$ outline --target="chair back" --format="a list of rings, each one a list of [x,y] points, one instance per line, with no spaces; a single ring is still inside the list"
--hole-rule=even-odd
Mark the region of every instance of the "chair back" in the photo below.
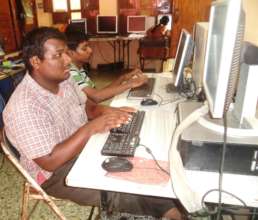
[[[39,185],[30,175],[21,165],[19,161],[20,155],[17,149],[13,146],[12,146],[5,133],[4,128],[3,130],[3,138],[1,142],[1,146],[3,151],[5,155],[9,160],[17,169],[31,186],[37,190],[42,196],[47,198],[48,196],[45,192]]]
[[[168,38],[167,37],[157,38],[150,38],[146,37],[139,40],[139,52],[140,58],[149,59],[162,59],[164,60],[168,58],[169,56],[169,52],[170,46],[169,48],[170,43]]]

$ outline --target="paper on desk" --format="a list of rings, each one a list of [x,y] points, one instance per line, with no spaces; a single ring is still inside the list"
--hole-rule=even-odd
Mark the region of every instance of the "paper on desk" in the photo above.
[[[169,175],[162,171],[157,165],[154,160],[140,157],[134,157],[132,158],[127,158],[132,162],[133,166],[133,169],[129,172],[107,172],[106,176],[114,178],[142,184],[155,185],[165,185],[168,183],[169,179]],[[169,165],[167,161],[157,161],[162,168],[168,171],[169,167]]]
[[[169,151],[170,172],[171,176],[171,181],[174,192],[187,211],[191,213],[202,210],[201,195],[193,191],[187,180],[181,157],[177,149],[178,140],[183,131],[193,123],[197,121],[203,115],[207,114],[209,106],[205,105],[200,108],[196,110],[192,113],[184,120],[178,126],[175,131]]]

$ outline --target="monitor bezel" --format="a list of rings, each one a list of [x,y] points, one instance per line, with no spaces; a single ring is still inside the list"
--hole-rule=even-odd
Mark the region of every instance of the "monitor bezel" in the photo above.
[[[130,15],[128,16],[127,17],[127,33],[129,33],[142,34],[146,33],[146,20],[147,16],[143,15]],[[138,17],[144,18],[145,22],[144,20],[144,31],[130,31],[129,28],[129,22],[130,18],[140,18]]]
[[[234,50],[235,43],[236,39],[232,39],[232,36],[237,37],[237,31],[239,24],[239,20],[241,15],[242,1],[240,0],[218,0],[212,3],[211,7],[209,23],[208,37],[207,41],[205,58],[203,78],[203,85],[206,97],[208,101],[209,107],[210,112],[213,118],[222,118],[223,114],[226,97],[228,86],[229,77],[231,72],[231,68]],[[210,60],[209,54],[211,53],[212,44],[214,44],[212,40],[212,32],[214,28],[215,16],[215,11],[217,7],[222,7],[227,6],[226,19],[224,26],[224,29],[222,45],[221,54],[219,58],[220,59],[217,77],[216,87],[216,91],[213,98],[212,93],[207,82],[208,71],[208,67]],[[237,15],[239,19],[231,19],[236,18]]]
[[[118,32],[118,16],[116,15],[97,15],[96,20],[96,24],[97,28],[96,31],[97,29],[97,34],[117,34]],[[100,31],[99,28],[99,18],[101,17],[111,17],[115,18],[115,24],[116,22],[115,27],[115,31]]]
[[[87,19],[86,18],[82,18],[80,19],[70,19],[70,23],[69,21],[70,24],[76,23],[74,24],[79,23],[84,23],[85,33],[86,35],[88,31],[87,30]]]

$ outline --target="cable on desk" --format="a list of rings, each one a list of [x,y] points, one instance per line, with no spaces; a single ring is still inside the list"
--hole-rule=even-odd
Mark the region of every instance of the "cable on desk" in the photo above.
[[[159,106],[162,104],[163,100],[162,96],[157,93],[153,93],[154,97],[155,95],[158,96],[160,99]]]
[[[159,169],[165,173],[169,176],[170,176],[170,173],[162,167],[161,166],[158,162],[154,155],[153,154],[151,150],[151,149],[146,146],[142,144],[139,144],[138,147],[141,146],[145,148],[146,152],[150,154],[158,167],[159,167]]]

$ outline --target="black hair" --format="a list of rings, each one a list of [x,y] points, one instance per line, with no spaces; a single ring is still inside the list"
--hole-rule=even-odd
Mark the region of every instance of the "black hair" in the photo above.
[[[161,17],[159,23],[164,25],[164,26],[168,24],[169,20],[169,16],[164,15],[166,16]]]
[[[66,38],[64,34],[59,31],[58,29],[51,27],[42,27],[34,29],[33,30],[27,33],[24,39],[23,44],[23,58],[26,67],[28,70],[30,74],[33,68],[30,62],[30,57],[31,59],[34,55],[35,56],[39,57],[39,59],[44,59],[44,53],[45,53],[44,49],[44,45],[47,40],[52,39],[57,39],[66,42]]]
[[[66,29],[65,34],[66,35],[68,48],[75,51],[80,43],[84,42],[89,40],[88,36],[84,32],[80,30],[71,23],[71,24],[68,25]]]

